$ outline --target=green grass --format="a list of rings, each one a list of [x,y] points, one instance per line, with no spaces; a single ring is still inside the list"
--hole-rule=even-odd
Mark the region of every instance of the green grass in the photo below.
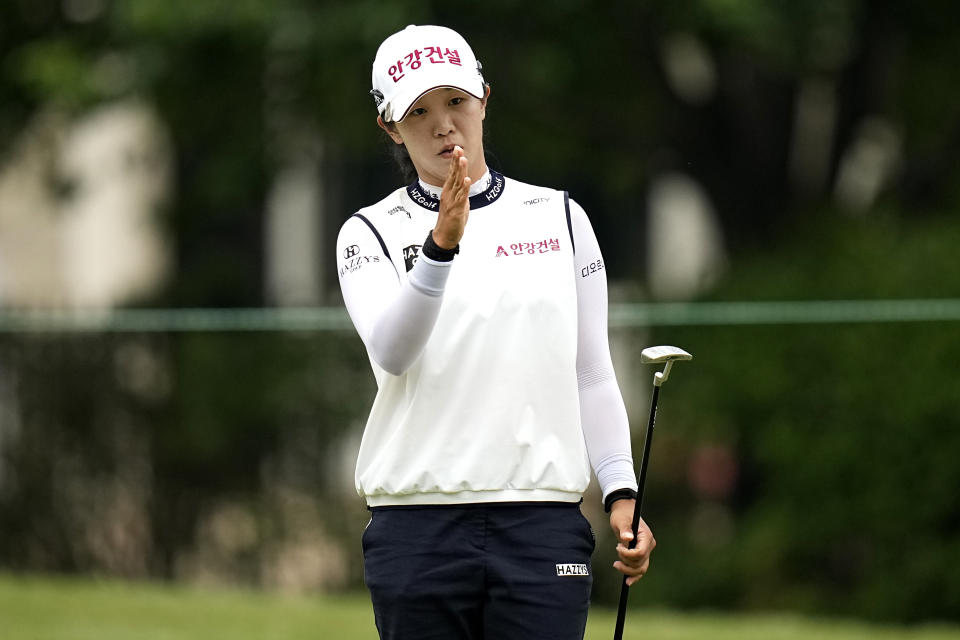
[[[126,582],[0,576],[0,639],[9,640],[290,640],[323,638],[333,640],[377,640],[367,595],[309,597],[272,595],[249,591],[205,590]],[[898,639],[921,640],[960,639],[960,627],[934,626],[903,628],[842,621],[812,619],[786,615],[679,614],[636,607],[629,612],[625,638],[637,640],[814,640],[889,640]],[[589,640],[611,639],[615,615],[614,611],[593,609],[586,634]]]

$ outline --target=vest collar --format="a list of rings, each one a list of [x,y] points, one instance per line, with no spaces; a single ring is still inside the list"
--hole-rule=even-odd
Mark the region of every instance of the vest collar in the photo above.
[[[493,203],[500,198],[504,190],[505,179],[502,174],[490,169],[490,183],[486,189],[474,195],[469,198],[471,211]],[[407,194],[413,202],[430,211],[439,212],[439,199],[421,186],[419,180],[415,181],[406,187]]]

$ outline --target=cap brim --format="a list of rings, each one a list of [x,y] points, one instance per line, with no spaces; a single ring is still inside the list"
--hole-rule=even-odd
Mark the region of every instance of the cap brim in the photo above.
[[[417,91],[411,91],[409,95],[401,94],[394,98],[390,103],[386,105],[383,111],[383,116],[386,121],[401,121],[406,117],[413,106],[418,100],[428,93],[435,90],[447,88],[461,91],[481,100],[485,97],[484,84],[478,80],[477,86],[472,89],[454,84],[441,84]],[[393,117],[397,113],[401,113],[400,117]]]

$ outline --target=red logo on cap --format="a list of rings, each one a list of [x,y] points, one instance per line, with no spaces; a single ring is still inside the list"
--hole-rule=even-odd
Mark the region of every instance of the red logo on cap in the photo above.
[[[388,73],[395,83],[404,77],[407,70],[418,70],[422,66],[421,55],[431,64],[441,64],[448,63],[461,66],[461,60],[460,55],[456,49],[444,49],[430,46],[423,49],[416,49],[400,59],[388,68]]]

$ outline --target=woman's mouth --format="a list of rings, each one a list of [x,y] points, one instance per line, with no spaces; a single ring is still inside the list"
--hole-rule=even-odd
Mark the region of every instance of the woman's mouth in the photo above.
[[[446,145],[438,154],[439,156],[447,160],[452,158],[456,145]]]

